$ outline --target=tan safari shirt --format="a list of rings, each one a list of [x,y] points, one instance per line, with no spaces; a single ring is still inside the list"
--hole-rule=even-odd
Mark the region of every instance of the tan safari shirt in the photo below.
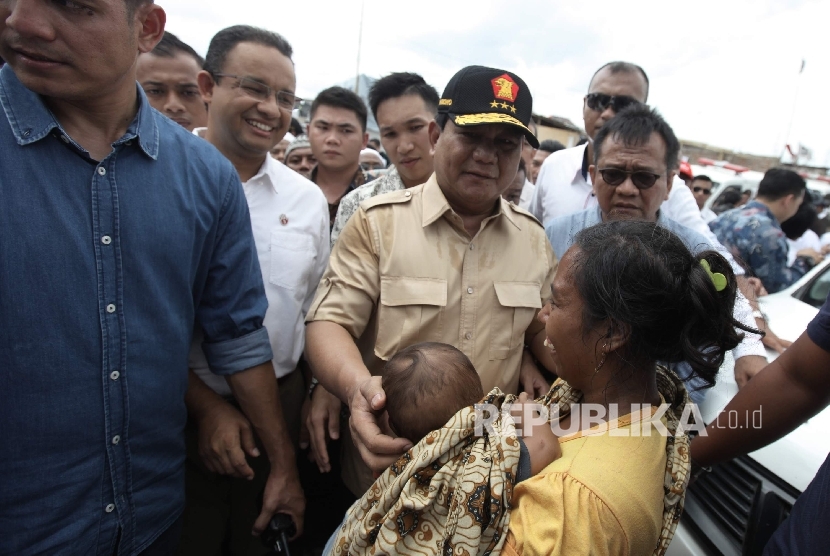
[[[433,175],[425,184],[367,199],[348,221],[332,251],[329,264],[305,321],[326,320],[342,325],[355,339],[366,366],[373,375],[379,375],[386,360],[407,346],[428,340],[451,344],[467,355],[478,371],[485,392],[497,386],[509,394],[518,390],[519,372],[526,332],[535,333],[544,327],[534,318],[549,293],[557,262],[541,224],[527,212],[501,199],[498,212],[484,220],[477,235],[470,239],[458,215],[451,208]],[[344,480],[355,493],[361,493],[372,484],[370,473],[357,489],[344,462]],[[343,443],[346,450],[357,454],[349,438]]]

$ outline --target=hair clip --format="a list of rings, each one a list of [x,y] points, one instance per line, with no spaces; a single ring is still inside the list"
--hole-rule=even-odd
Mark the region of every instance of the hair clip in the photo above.
[[[727,280],[725,276],[721,273],[713,273],[707,260],[703,258],[700,262],[701,265],[705,270],[711,279],[717,292],[723,291],[727,285]]]

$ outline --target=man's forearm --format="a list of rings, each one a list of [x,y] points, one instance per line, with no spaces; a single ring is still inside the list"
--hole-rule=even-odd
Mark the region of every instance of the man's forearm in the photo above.
[[[823,409],[830,401],[830,354],[813,343],[805,333],[777,359],[751,380],[729,403],[714,422],[707,427],[707,436],[698,436],[691,444],[692,458],[701,465],[710,465],[753,451],[777,440]],[[756,414],[760,416],[760,423],[752,422]]]
[[[210,411],[216,404],[227,403],[223,398],[216,393],[190,368],[188,371],[188,388],[185,397],[185,402],[188,413],[194,420],[198,421],[205,413]]]
[[[315,321],[308,324],[306,328],[306,342],[305,355],[314,375],[326,389],[348,404],[352,394],[357,386],[372,376],[364,364],[360,352],[357,347],[354,340],[347,330],[338,324],[328,321]]]
[[[282,410],[278,390],[278,386],[271,361],[226,377],[235,398],[248,418],[263,445],[273,469],[277,467],[281,469],[296,472],[294,461],[294,452]]]

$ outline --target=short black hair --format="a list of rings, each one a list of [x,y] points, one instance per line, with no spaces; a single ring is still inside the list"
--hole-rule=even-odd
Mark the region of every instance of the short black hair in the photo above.
[[[425,82],[422,76],[415,73],[403,72],[395,72],[380,79],[373,84],[368,94],[368,101],[373,115],[377,120],[377,111],[380,104],[388,99],[400,97],[406,95],[416,95],[423,99],[424,103],[433,114],[437,114],[438,108],[439,95],[436,89]]]
[[[712,179],[709,176],[705,175],[697,175],[699,176],[695,176],[692,178],[692,182],[697,181],[706,181],[710,183],[714,183]]]
[[[797,196],[806,191],[806,181],[794,171],[784,168],[777,167],[767,171],[759,184],[756,197],[762,198],[773,201],[780,199],[788,195],[793,194]]]
[[[666,149],[665,162],[668,170],[672,170],[678,167],[678,158],[680,147],[678,140],[672,129],[657,111],[643,104],[632,104],[623,110],[601,127],[594,140],[594,164],[597,164],[600,157],[603,143],[610,137],[628,146],[640,146],[646,144],[650,139],[653,133],[658,133],[665,143]]]
[[[160,57],[165,57],[172,58],[178,53],[184,53],[193,57],[197,62],[200,68],[204,68],[205,59],[201,56],[190,46],[181,40],[172,33],[165,31],[162,39],[151,52],[151,54]]]
[[[603,322],[609,323],[603,339],[619,333],[625,337],[625,344],[615,353],[629,367],[632,375],[658,362],[671,363],[688,362],[695,373],[709,386],[713,386],[726,352],[738,345],[743,337],[735,328],[756,332],[735,321],[733,311],[737,288],[736,278],[727,260],[715,251],[709,250],[693,254],[679,237],[665,227],[653,222],[624,220],[605,222],[583,230],[577,234],[574,245],[579,249],[575,254],[571,271],[575,286],[583,303],[583,332],[587,333]],[[726,279],[726,287],[718,292],[711,276],[701,263],[705,259],[713,273],[721,273]]]
[[[338,86],[334,86],[321,91],[313,101],[310,112],[310,120],[313,120],[315,113],[320,106],[328,106],[338,108],[346,109],[354,112],[358,119],[361,125],[362,131],[365,132],[367,123],[368,112],[365,104],[361,97],[349,89]]]
[[[288,131],[296,137],[304,134],[305,133],[303,129],[302,125],[296,118],[292,117],[291,122],[289,126],[289,130]]]
[[[143,4],[147,3],[151,4],[154,3],[153,0],[125,0],[127,10],[127,14],[129,18],[134,14],[136,9]]]
[[[611,74],[626,73],[640,73],[644,79],[646,86],[646,95],[645,99],[647,102],[650,84],[649,79],[643,68],[638,65],[632,63],[621,61],[613,61],[605,64],[596,71],[589,82],[589,92],[592,83],[598,73],[607,68]]]
[[[788,239],[792,240],[796,240],[802,236],[807,230],[812,228],[813,225],[818,218],[818,213],[814,205],[806,197],[799,207],[795,215],[788,219],[780,223],[782,230]]]
[[[539,145],[538,150],[544,151],[549,153],[553,153],[566,148],[561,142],[554,140],[548,139],[543,141]]]
[[[382,386],[386,396],[386,406],[390,424],[398,435],[416,443],[431,431],[443,427],[456,412],[480,401],[483,397],[481,382],[474,366],[466,355],[451,345],[433,342],[424,342],[407,347],[398,352],[385,364],[382,376]]]
[[[274,48],[291,60],[293,53],[291,45],[279,34],[263,29],[246,25],[237,25],[218,31],[211,40],[204,65],[204,69],[215,77],[216,74],[221,73],[229,53],[238,43],[249,42]]]

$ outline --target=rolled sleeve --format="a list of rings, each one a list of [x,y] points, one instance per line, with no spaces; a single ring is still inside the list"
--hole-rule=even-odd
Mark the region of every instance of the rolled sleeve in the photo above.
[[[213,371],[219,374],[229,374],[243,370],[270,359],[271,351],[263,321],[268,305],[253,236],[247,204],[241,184],[236,176],[231,176],[219,218],[219,222],[214,240],[206,245],[208,262],[202,291],[197,303],[196,318],[197,322],[204,332],[206,357]],[[243,346],[254,351],[249,359],[240,351]],[[231,356],[225,354],[233,354],[235,362],[229,361]]]
[[[380,294],[380,275],[378,257],[369,220],[365,211],[361,208],[349,219],[332,251],[328,267],[321,281],[305,322],[320,321],[329,321],[341,325],[355,338],[362,336],[374,310]]]
[[[237,338],[214,343],[204,342],[202,346],[208,364],[212,372],[219,375],[231,375],[270,361],[273,357],[267,329],[262,327],[257,330]]]

